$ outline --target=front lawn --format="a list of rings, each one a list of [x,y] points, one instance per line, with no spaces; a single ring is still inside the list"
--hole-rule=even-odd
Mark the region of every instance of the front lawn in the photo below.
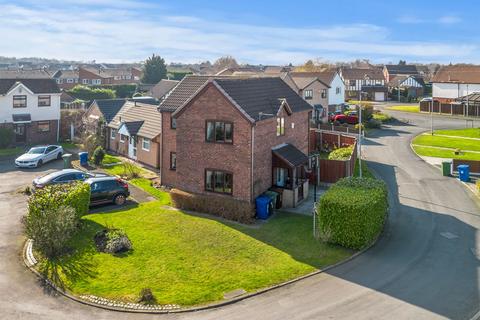
[[[122,161],[118,158],[109,154],[105,154],[104,158],[102,162],[103,165],[109,165],[119,163]]]
[[[460,137],[457,138],[441,136],[426,134],[421,134],[413,139],[412,144],[415,145],[428,146],[448,148],[455,149],[475,151],[480,151],[480,140],[467,139],[463,139]]]
[[[480,128],[466,128],[468,129],[463,129],[443,130],[436,130],[435,129],[434,134],[442,135],[455,136],[462,137],[475,138],[480,139]]]
[[[416,113],[420,112],[420,108],[419,105],[397,105],[399,106],[394,106],[386,107],[387,110],[401,111],[406,112],[411,112]]]
[[[441,149],[425,146],[413,145],[413,148],[418,155],[423,156],[427,156],[441,158],[455,159],[468,160],[476,160],[480,161],[480,153],[474,153],[466,151],[461,151],[461,153],[457,155],[454,153],[454,149],[449,150],[447,149]]]
[[[13,156],[18,155],[24,152],[24,149],[20,147],[13,147],[15,148],[10,148],[0,149],[0,157],[3,156]]]
[[[167,192],[157,188],[153,186],[152,181],[148,179],[144,178],[135,178],[128,181],[128,182],[142,189],[146,192],[150,194],[158,200],[161,204],[166,205],[170,205],[171,203],[170,194]]]
[[[353,251],[320,242],[313,238],[311,217],[300,215],[280,213],[264,224],[254,227],[190,215],[182,212],[162,208],[160,202],[150,202],[134,207],[112,212],[88,215],[82,218],[82,230],[72,240],[73,253],[54,263],[40,263],[44,270],[48,269],[51,279],[58,275],[66,288],[77,294],[88,294],[126,301],[135,301],[141,289],[150,287],[159,304],[196,305],[223,299],[223,294],[241,288],[250,292],[300,276],[347,258]],[[132,252],[117,256],[97,252],[93,240],[94,234],[106,226],[123,229],[133,243]]]

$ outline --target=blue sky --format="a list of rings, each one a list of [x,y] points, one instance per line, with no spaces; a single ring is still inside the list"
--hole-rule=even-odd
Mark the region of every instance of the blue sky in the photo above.
[[[0,0],[0,55],[23,57],[35,56],[61,59],[90,60],[109,62],[124,62],[139,61],[154,53],[160,54],[169,62],[195,62],[215,59],[224,55],[232,55],[241,63],[277,64],[298,63],[317,58],[332,61],[344,61],[366,58],[378,63],[397,62],[400,58],[413,62],[459,62],[480,63],[480,29],[477,16],[480,6],[476,1],[373,1],[369,0],[355,1],[332,0],[328,1],[282,1],[218,0],[200,1],[188,0],[166,1],[104,0],[20,0],[13,2]]]

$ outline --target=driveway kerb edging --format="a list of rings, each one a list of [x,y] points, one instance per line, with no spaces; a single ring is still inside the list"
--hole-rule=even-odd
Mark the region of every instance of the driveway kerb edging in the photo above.
[[[390,204],[391,200],[389,195],[388,201],[389,205],[382,229],[380,233],[371,244],[347,258],[332,265],[328,266],[323,269],[314,271],[310,273],[288,281],[251,293],[240,296],[224,301],[196,307],[167,310],[130,309],[98,304],[78,298],[78,297],[65,291],[53,283],[33,267],[27,260],[27,249],[30,239],[26,239],[22,253],[23,260],[27,268],[43,281],[49,285],[59,293],[64,296],[72,300],[82,304],[106,310],[129,313],[156,314],[186,313],[219,308],[225,306],[233,304],[274,290],[283,287],[331,270],[340,266],[360,256],[365,253],[377,244],[378,240],[385,234],[390,208]],[[379,178],[379,175],[374,170],[370,168],[375,177]]]

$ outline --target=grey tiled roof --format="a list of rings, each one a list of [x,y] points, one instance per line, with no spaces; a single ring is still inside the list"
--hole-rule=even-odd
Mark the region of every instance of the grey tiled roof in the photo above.
[[[416,66],[414,65],[385,65],[385,68],[388,70],[389,74],[418,74],[418,71]]]
[[[261,119],[270,118],[276,114],[284,98],[293,112],[297,112],[307,110],[312,110],[312,106],[304,100],[281,79],[277,77],[267,78],[257,78],[237,79],[233,78],[225,79],[215,79],[215,81],[250,117],[256,121],[260,119],[260,114],[263,113]]]
[[[124,123],[127,128],[128,132],[132,135],[137,135],[140,129],[144,123],[144,121],[133,121],[129,122],[126,122]]]
[[[183,79],[160,104],[159,110],[164,111],[174,111],[180,107],[189,99],[209,80],[210,76],[187,76],[183,78]]]
[[[102,113],[104,117],[107,124],[111,121],[120,110],[127,100],[125,99],[99,99],[94,101],[94,102],[98,107]]]
[[[152,139],[159,135],[161,132],[161,114],[158,110],[156,105],[147,104],[131,101],[127,101],[111,122],[107,126],[111,128],[118,129],[122,122],[128,123],[129,122],[133,122],[142,123],[138,129],[136,134],[140,136]],[[136,129],[134,124],[131,129]],[[127,128],[130,133],[130,129],[127,124]]]
[[[43,93],[60,93],[60,90],[55,80],[51,79],[0,79],[0,94],[6,94],[17,82],[21,82],[24,85],[34,93],[36,94]]]
[[[294,146],[290,144],[286,144],[284,145],[274,149],[272,149],[273,154],[277,156],[289,164],[291,165],[289,166],[296,167],[305,164],[308,162],[308,156]]]

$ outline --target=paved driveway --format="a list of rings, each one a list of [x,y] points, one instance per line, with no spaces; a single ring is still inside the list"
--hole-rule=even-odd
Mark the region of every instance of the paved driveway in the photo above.
[[[480,249],[477,231],[480,226],[480,207],[471,194],[455,179],[442,177],[439,171],[426,164],[409,151],[409,142],[412,135],[428,128],[429,119],[421,115],[406,115],[401,118],[409,118],[409,124],[396,123],[365,141],[364,155],[369,159],[371,167],[385,179],[391,191],[391,213],[383,236],[375,246],[363,255],[331,271],[223,308],[186,314],[157,316],[116,313],[80,305],[62,297],[55,297],[45,293],[34,277],[23,267],[19,254],[22,243],[19,220],[24,206],[17,197],[12,197],[9,191],[32,177],[26,173],[3,172],[0,177],[0,211],[2,216],[0,230],[1,257],[0,264],[0,308],[5,319],[199,319],[427,319],[437,318],[468,319],[479,310],[479,265]],[[437,125],[444,127],[461,126],[465,122],[439,119]]]

